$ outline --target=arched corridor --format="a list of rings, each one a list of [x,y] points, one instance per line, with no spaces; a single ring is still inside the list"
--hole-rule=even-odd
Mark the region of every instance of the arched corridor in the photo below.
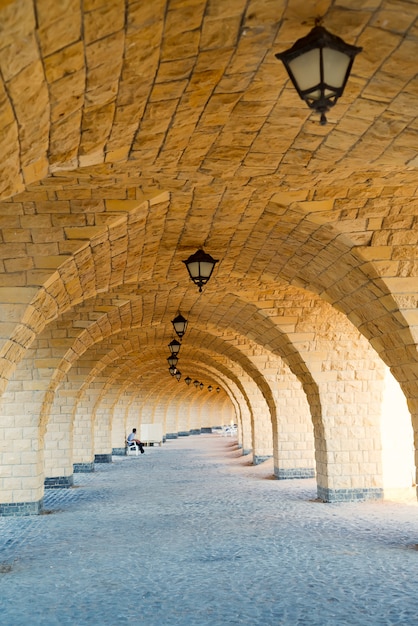
[[[237,424],[239,449],[255,466],[273,460],[274,476],[279,480],[315,478],[317,499],[329,503],[401,497],[415,485],[418,442],[417,118],[416,114],[418,5],[415,1],[299,0],[211,0],[64,0],[11,0],[0,5],[0,347],[0,517],[42,514],[48,488],[71,489],[76,475],[123,454],[131,426],[160,428],[163,442],[229,424]],[[327,114],[327,125],[299,99],[277,55],[309,31],[320,16],[325,27],[362,51],[356,57],[344,94]],[[184,261],[201,248],[217,260],[213,274],[200,292],[190,279]],[[168,369],[169,346],[176,337],[171,321],[181,312],[188,322],[172,377]]]

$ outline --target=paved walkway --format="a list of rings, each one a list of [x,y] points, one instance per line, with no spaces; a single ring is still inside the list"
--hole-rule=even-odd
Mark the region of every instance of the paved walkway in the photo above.
[[[267,463],[256,467],[249,465],[248,457],[242,457],[233,441],[214,435],[200,435],[169,441],[160,448],[148,448],[142,457],[115,457],[111,465],[97,465],[94,474],[77,474],[75,488],[47,490],[45,504],[49,514],[24,518],[0,518],[0,622],[2,626],[102,625],[141,624],[148,626],[213,626],[232,625],[265,626],[418,625],[418,505],[397,503],[321,504],[315,501],[316,493],[314,480],[282,481],[273,480]]]

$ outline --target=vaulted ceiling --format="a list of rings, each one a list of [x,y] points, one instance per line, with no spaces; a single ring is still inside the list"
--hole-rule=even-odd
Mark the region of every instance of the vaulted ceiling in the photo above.
[[[305,366],[308,338],[357,338],[357,329],[390,367],[411,398],[417,397],[417,229],[418,145],[417,96],[418,2],[411,0],[188,0],[87,0],[83,1],[13,0],[0,5],[0,194],[0,302],[2,306],[0,357],[3,388],[28,349],[57,383],[75,366],[94,379],[100,371],[113,380],[147,381],[146,385],[177,385],[167,372],[168,343],[173,337],[171,320],[179,310],[190,321],[178,366],[184,374],[217,384],[233,377],[232,362],[256,377],[248,358],[256,347],[282,358],[302,381],[310,379]],[[319,15],[328,30],[364,50],[357,56],[344,95],[328,115],[327,126],[298,97],[276,55],[310,30]],[[201,247],[219,260],[213,276],[201,294],[189,279],[182,260]]]

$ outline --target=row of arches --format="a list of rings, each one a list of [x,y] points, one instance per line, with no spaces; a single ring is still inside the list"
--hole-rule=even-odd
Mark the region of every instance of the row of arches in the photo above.
[[[112,453],[120,453],[132,423],[162,422],[166,438],[198,432],[202,429],[233,421],[239,423],[239,443],[244,454],[252,452],[255,464],[274,457],[274,474],[280,479],[317,476],[318,496],[325,501],[383,496],[382,415],[389,373],[367,341],[340,314],[331,310],[325,316],[323,309],[330,306],[319,302],[324,327],[322,331],[314,314],[310,342],[305,331],[303,350],[283,349],[283,338],[277,330],[266,349],[260,340],[272,328],[268,318],[257,320],[254,310],[242,320],[256,319],[256,325],[251,332],[244,326],[241,330],[208,324],[205,330],[191,329],[182,346],[182,367],[192,369],[197,376],[221,386],[223,393],[210,395],[161,378],[161,364],[165,359],[163,344],[168,328],[150,328],[133,324],[132,317],[119,312],[117,325],[99,317],[99,333],[91,319],[86,332],[80,331],[75,342],[68,332],[69,326],[58,319],[41,332],[16,368],[8,390],[2,395],[2,413],[10,416],[10,424],[3,429],[3,439],[10,441],[19,424],[25,422],[22,439],[15,454],[3,457],[10,465],[14,504],[21,504],[22,511],[40,511],[44,486],[71,486],[73,471],[92,471],[95,459],[111,458]],[[19,488],[12,471],[21,471],[23,464],[31,478],[21,476]],[[72,318],[75,328],[84,320],[81,313]],[[411,443],[410,436],[403,439],[402,450]],[[37,483],[28,499],[28,484]],[[98,308],[87,303],[85,313]],[[67,332],[64,339],[59,331],[65,326]],[[55,356],[44,354],[53,347]],[[73,347],[68,351],[68,339]]]
[[[219,272],[201,298],[183,282],[171,251],[164,261],[156,254],[164,244],[161,223],[165,221],[171,204],[164,193],[159,200],[128,204],[130,209],[107,223],[53,272],[27,305],[19,307],[21,319],[1,348],[3,396],[1,400],[2,420],[2,510],[40,510],[44,486],[71,484],[73,471],[93,469],[95,458],[110,458],[112,451],[123,449],[129,422],[162,421],[166,438],[231,421],[239,423],[239,442],[244,454],[252,450],[255,464],[273,456],[276,478],[316,476],[319,496],[322,500],[380,497],[384,490],[381,422],[388,372],[381,356],[390,362],[405,391],[413,391],[414,383],[395,346],[406,337],[398,311],[389,310],[394,298],[377,279],[371,292],[359,260],[340,243],[339,283],[330,284],[333,265],[319,279],[332,285],[319,297],[318,279],[308,290],[283,281],[274,256],[264,250],[262,283],[258,257],[252,258],[245,280],[234,278],[243,271],[238,258],[233,268],[226,258],[229,290],[219,289],[226,270]],[[173,380],[163,380],[167,341],[171,333],[168,312],[177,309],[179,301],[187,311],[190,327],[181,347],[181,366],[220,386],[223,393],[215,396],[196,396]],[[344,267],[350,271],[350,285],[357,288],[333,306],[325,300],[344,288]],[[321,227],[316,235],[309,227],[305,241],[324,244]],[[372,319],[371,325],[351,323],[359,309]],[[299,256],[313,268],[322,261],[317,249],[312,257]],[[284,246],[286,239],[275,242],[274,228],[283,231],[280,223],[270,229],[270,243]],[[380,327],[381,351],[375,351]],[[330,244],[327,235],[323,254]],[[374,328],[373,341],[366,339]],[[149,239],[151,225],[155,236]]]

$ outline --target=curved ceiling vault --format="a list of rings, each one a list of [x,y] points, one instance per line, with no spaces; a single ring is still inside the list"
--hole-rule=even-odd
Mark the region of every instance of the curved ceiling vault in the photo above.
[[[415,55],[418,42],[418,5],[404,0],[395,3],[328,0],[277,2],[266,0],[238,0],[225,7],[224,0],[88,3],[66,2],[47,7],[38,0],[13,0],[0,8],[2,39],[0,50],[0,145],[3,157],[0,166],[0,300],[3,316],[0,332],[0,371],[3,391],[21,359],[32,359],[40,376],[49,379],[49,394],[76,370],[83,373],[85,385],[103,375],[110,385],[143,384],[158,388],[165,379],[171,394],[178,388],[167,372],[168,341],[174,336],[170,321],[179,310],[190,320],[178,366],[185,372],[240,386],[236,368],[243,368],[268,398],[270,391],[252,357],[253,344],[282,359],[308,390],[315,386],[306,348],[308,334],[321,341],[336,328],[350,336],[358,329],[393,372],[410,398],[417,398],[417,199],[418,177]],[[345,94],[329,114],[326,127],[298,99],[275,55],[306,33],[319,13],[328,29],[364,50],[356,59]],[[182,260],[201,246],[219,260],[213,277],[200,295],[188,279]]]

